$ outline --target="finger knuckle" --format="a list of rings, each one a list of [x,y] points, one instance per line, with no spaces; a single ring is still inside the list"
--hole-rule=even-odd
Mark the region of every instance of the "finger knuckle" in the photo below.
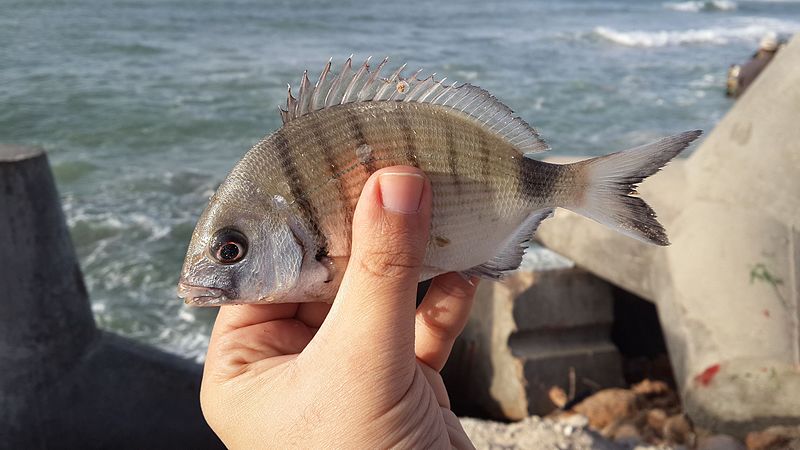
[[[369,249],[360,260],[360,268],[367,273],[380,278],[402,278],[408,275],[409,272],[417,269],[421,266],[423,257],[411,249],[400,246],[393,246],[393,247]]]
[[[455,340],[460,332],[460,330],[458,330],[453,327],[439,321],[431,314],[427,313],[417,314],[417,321],[425,330],[426,328],[428,334],[440,342],[449,342]]]

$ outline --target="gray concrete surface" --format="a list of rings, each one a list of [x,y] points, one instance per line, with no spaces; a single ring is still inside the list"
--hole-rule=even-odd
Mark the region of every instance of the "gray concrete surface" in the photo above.
[[[640,191],[657,212],[673,244],[665,248],[647,246],[567,211],[558,211],[555,218],[544,222],[537,235],[541,243],[574,260],[578,265],[657,304],[676,377],[686,409],[698,425],[739,436],[768,424],[800,423],[800,291],[800,93],[800,36],[794,37],[687,161],[674,163],[642,184]]]
[[[46,156],[40,149],[0,145],[0,320],[0,448],[16,449],[133,448],[223,448],[221,444],[205,423],[199,405],[200,365],[96,329],[79,266],[75,256]]]

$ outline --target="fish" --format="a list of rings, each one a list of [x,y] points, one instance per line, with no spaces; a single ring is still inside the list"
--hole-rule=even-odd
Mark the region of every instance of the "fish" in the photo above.
[[[536,130],[490,93],[472,84],[447,83],[430,76],[419,79],[420,70],[405,78],[405,64],[384,77],[382,73],[388,58],[373,68],[369,59],[354,69],[351,56],[334,76],[330,59],[313,86],[305,70],[295,98],[290,84],[285,107],[280,108],[282,127],[260,140],[240,159],[210,199],[191,236],[178,287],[178,295],[192,306],[262,303],[333,302],[350,255],[353,212],[363,186],[373,171],[401,164],[420,168],[432,186],[432,218],[420,282],[449,271],[496,281],[517,269],[538,225],[561,206],[641,241],[657,245],[669,245],[667,234],[651,208],[635,193],[638,184],[668,163],[703,132],[696,130],[673,135],[646,145],[569,164],[552,164],[533,157],[550,148]]]

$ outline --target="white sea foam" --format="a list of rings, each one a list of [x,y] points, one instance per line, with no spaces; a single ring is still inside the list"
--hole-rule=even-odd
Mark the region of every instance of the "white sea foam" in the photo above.
[[[725,27],[716,27],[704,29],[672,30],[643,31],[639,30],[629,31],[621,31],[613,28],[600,26],[593,30],[593,35],[616,44],[631,47],[658,47],[707,44],[714,45],[722,45],[737,41],[742,42],[750,41],[755,43],[768,32],[774,32],[780,34],[792,34],[800,29],[800,23],[771,19],[758,21]]]
[[[704,1],[694,1],[672,2],[663,3],[664,8],[676,11],[689,12],[716,11],[729,11],[736,10],[738,6],[736,2],[727,0],[708,0]]]

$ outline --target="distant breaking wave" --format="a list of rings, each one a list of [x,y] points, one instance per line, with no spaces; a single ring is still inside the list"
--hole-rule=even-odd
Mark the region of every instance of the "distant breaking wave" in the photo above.
[[[737,5],[734,1],[724,0],[708,0],[706,1],[695,1],[673,2],[663,3],[664,8],[676,11],[688,12],[719,11],[732,11],[737,9]]]
[[[753,24],[737,27],[719,27],[704,29],[695,29],[675,31],[662,30],[658,31],[621,31],[608,27],[596,27],[590,35],[620,45],[631,47],[658,47],[707,44],[716,45],[723,45],[735,41],[756,41],[769,32],[774,32],[780,34],[792,34],[800,30],[800,24],[782,21],[771,21],[762,23]]]

